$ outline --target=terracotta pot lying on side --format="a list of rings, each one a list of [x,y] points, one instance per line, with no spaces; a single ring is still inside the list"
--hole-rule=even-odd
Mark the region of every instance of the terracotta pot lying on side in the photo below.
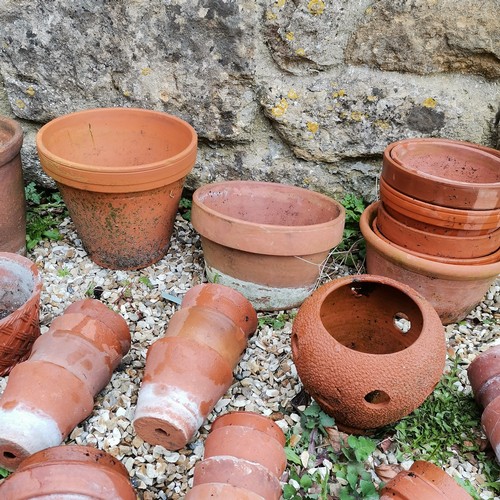
[[[441,469],[430,462],[420,461],[415,461],[408,471],[402,471],[393,479],[387,483],[381,491],[380,500],[469,500],[473,498],[455,481]]]
[[[243,295],[225,286],[216,284],[202,284],[188,291],[183,300],[182,307],[170,320],[165,337],[154,343],[148,350],[144,377],[140,389],[134,421],[135,430],[140,437],[151,444],[159,444],[171,450],[180,449],[188,443],[218,401],[232,384],[233,371],[247,344],[247,339],[257,328],[257,317],[254,309]]]
[[[23,141],[23,131],[19,123],[6,117],[0,115],[0,252],[9,252],[26,255],[26,205],[23,174],[20,152]]]
[[[81,310],[87,313],[69,312],[54,320],[49,330],[34,343],[32,353],[28,360],[14,367],[11,373],[5,390],[0,399],[0,466],[13,471],[24,458],[40,450],[60,444],[70,433],[76,425],[91,413],[94,403],[94,397],[109,381],[113,372],[130,346],[130,336],[126,321],[97,300],[87,299],[73,305],[68,310]]]
[[[500,344],[488,349],[477,357],[471,364],[468,369],[468,375],[476,400],[484,409],[481,420],[483,429],[496,455],[498,461],[500,464]]]
[[[117,460],[107,453],[89,446],[68,445],[50,448],[41,451],[22,461],[17,471],[6,479],[0,486],[0,497],[4,500],[15,500],[37,498],[79,499],[88,498],[104,500],[135,500],[136,496],[130,482],[129,475],[125,467]]]
[[[291,340],[293,359],[304,387],[325,411],[334,417],[338,426],[349,432],[360,433],[397,421],[417,408],[430,394],[441,377],[445,362],[445,339],[443,327],[436,312],[428,301],[408,286],[389,278],[370,275],[359,275],[337,279],[319,288],[301,307],[294,321]]]

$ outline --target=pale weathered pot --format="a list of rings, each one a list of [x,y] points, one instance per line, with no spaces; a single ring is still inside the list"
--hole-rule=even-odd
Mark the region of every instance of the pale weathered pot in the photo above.
[[[293,359],[304,387],[325,411],[334,417],[337,425],[353,432],[361,432],[379,427],[398,420],[417,408],[432,391],[442,375],[446,355],[444,330],[437,314],[430,303],[408,286],[388,278],[369,275],[359,275],[337,279],[319,288],[301,307],[293,324],[292,339]]]
[[[0,115],[0,252],[10,252],[26,255],[26,215],[24,183],[20,152],[23,141],[23,131],[20,125],[15,121]]]
[[[196,486],[189,491],[185,497],[185,500],[207,500],[211,499],[250,500],[266,500],[264,497],[246,489],[236,487],[230,484],[224,483],[204,483]]]
[[[93,409],[94,402],[93,397],[79,378],[66,369],[53,363],[42,361],[27,361],[15,366],[10,373],[7,385],[0,399],[0,467],[13,471],[23,459],[36,452],[49,447],[58,445],[66,438],[76,425],[87,417]]]
[[[430,462],[415,461],[408,471],[402,471],[393,479],[386,484],[381,491],[380,500],[472,500],[472,497],[455,481],[441,469]]]
[[[205,185],[193,194],[192,223],[201,236],[208,279],[234,288],[246,296],[257,310],[273,310],[286,309],[297,306],[312,292],[329,251],[341,241],[345,219],[345,210],[340,204],[330,198],[312,191],[284,184],[247,181],[229,181]]]
[[[136,496],[130,482],[127,470],[119,461],[107,453],[88,446],[72,446],[68,445],[51,448],[38,452],[22,462],[16,472],[3,482],[0,486],[0,497],[5,500],[26,500],[36,498],[80,499],[121,500],[135,500]]]
[[[477,258],[492,254],[500,248],[500,229],[488,234],[477,236],[457,236],[442,234],[437,234],[411,227],[399,221],[390,215],[384,207],[383,203],[379,203],[377,214],[377,226],[382,235],[393,243],[406,249],[424,254],[450,258]]]
[[[28,357],[33,343],[40,335],[39,319],[40,297],[42,285],[37,266],[27,258],[13,253],[5,252],[0,252],[0,288],[1,292],[0,305],[0,376],[6,376],[13,366]]]
[[[37,134],[38,153],[44,171],[56,181],[83,244],[91,259],[101,266],[116,269],[136,269],[148,266],[162,258],[167,251],[185,177],[193,167],[196,158],[197,136],[193,128],[183,120],[161,112],[132,108],[103,108],[82,111],[62,116],[51,121],[42,127]]]
[[[360,222],[360,228],[367,244],[366,265],[369,273],[393,278],[407,284],[428,299],[438,313],[444,324],[457,322],[464,318],[481,300],[500,272],[500,262],[490,264],[470,266],[441,263],[422,258],[396,248],[384,241],[375,234],[372,228],[373,221],[377,215],[378,202],[371,205],[363,212]]]
[[[220,456],[205,459],[195,465],[193,486],[209,483],[226,483],[239,488],[250,491],[262,497],[267,500],[279,500],[282,492],[280,481],[262,465],[242,459],[229,456]]]
[[[431,138],[402,140],[391,144],[384,150],[382,177],[393,187],[399,191],[417,199],[448,207],[478,210],[488,210],[500,208],[500,151],[475,144],[459,141]]]

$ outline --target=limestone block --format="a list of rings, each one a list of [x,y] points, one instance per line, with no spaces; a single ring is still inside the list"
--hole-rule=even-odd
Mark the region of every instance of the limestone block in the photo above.
[[[442,72],[454,72],[476,74],[492,79],[500,77],[500,4],[498,0],[397,0],[379,0],[367,9],[365,19],[350,39],[346,51],[346,62],[354,64],[364,64],[384,70],[426,74]]]

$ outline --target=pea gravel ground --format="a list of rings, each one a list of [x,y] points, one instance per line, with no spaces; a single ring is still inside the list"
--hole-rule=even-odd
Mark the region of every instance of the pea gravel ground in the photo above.
[[[138,271],[114,271],[101,268],[88,258],[69,218],[65,219],[60,228],[63,238],[58,241],[40,243],[29,256],[40,268],[44,284],[41,311],[42,333],[46,331],[52,320],[61,314],[68,305],[87,296],[97,297],[123,316],[129,324],[133,340],[131,349],[105,389],[97,396],[93,413],[73,431],[66,442],[96,446],[119,458],[128,470],[139,499],[182,499],[191,485],[194,466],[203,457],[203,444],[213,420],[218,414],[233,410],[247,410],[260,412],[275,419],[285,432],[297,426],[299,420],[290,403],[302,388],[291,357],[290,338],[292,323],[288,320],[276,330],[263,320],[234,373],[234,383],[189,445],[178,452],[170,452],[159,446],[151,446],[135,435],[132,422],[148,347],[165,333],[170,318],[179,306],[161,297],[164,292],[182,297],[189,288],[204,281],[202,252],[199,239],[189,223],[178,216],[169,253],[157,264]],[[468,363],[489,347],[500,343],[500,281],[496,282],[480,305],[460,324],[446,327],[449,354],[458,356],[464,361],[460,390],[470,392],[465,369]],[[485,480],[480,462],[468,461],[457,455],[444,467],[449,474],[470,480],[480,493],[481,498],[495,498],[494,493],[483,486]],[[377,450],[370,459],[369,466],[398,462],[394,453]],[[348,269],[331,264],[327,267],[326,280],[347,274]],[[8,378],[0,378],[0,393],[4,389]],[[409,468],[411,462],[401,464]]]

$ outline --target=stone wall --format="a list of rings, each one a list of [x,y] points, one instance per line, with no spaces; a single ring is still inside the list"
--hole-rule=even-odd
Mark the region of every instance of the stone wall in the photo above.
[[[33,140],[38,126],[59,115],[84,108],[103,106],[139,106],[173,113],[192,123],[200,136],[199,158],[187,185],[191,188],[222,178],[246,178],[287,182],[339,196],[344,190],[357,192],[369,199],[376,197],[376,181],[381,165],[381,153],[388,143],[406,137],[435,136],[466,140],[496,147],[498,138],[495,120],[500,101],[500,0],[184,0],[3,0],[0,6],[0,113],[18,116],[26,132],[23,156],[27,179],[50,184],[40,171]]]

